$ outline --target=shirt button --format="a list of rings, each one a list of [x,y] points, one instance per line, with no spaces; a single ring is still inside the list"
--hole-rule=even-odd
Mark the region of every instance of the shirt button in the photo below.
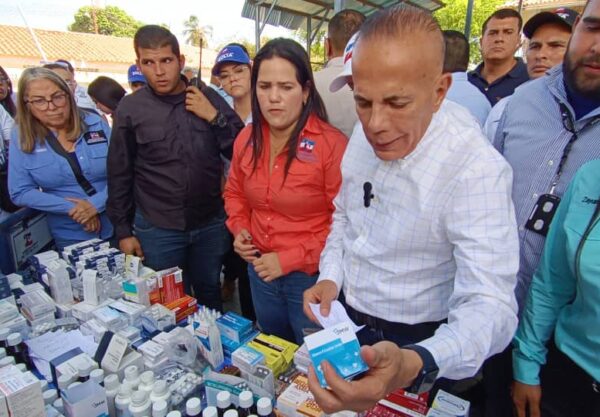
[[[274,165],[274,168],[278,168],[278,165]]]
[[[81,160],[83,160],[83,157],[81,156],[78,158]]]
[[[534,199],[537,199],[539,197],[537,193],[534,193],[533,196]]]
[[[551,160],[549,162],[548,160],[548,165],[551,166],[552,166],[554,162],[555,161]]]
[[[524,231],[526,229],[522,226],[520,226],[519,229],[520,231]]]

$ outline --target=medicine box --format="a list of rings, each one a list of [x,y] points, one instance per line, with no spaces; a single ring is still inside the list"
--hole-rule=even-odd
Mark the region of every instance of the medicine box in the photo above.
[[[348,380],[368,370],[368,367],[360,355],[360,345],[350,322],[343,322],[336,325],[329,327],[305,337],[305,341],[317,376],[322,387],[328,387],[322,372],[321,363],[326,359],[341,377]]]
[[[461,417],[466,417],[469,415],[470,407],[470,402],[462,399],[456,396],[446,392],[442,390],[439,390],[436,395],[433,401],[431,408],[444,412],[452,416]]]
[[[91,380],[69,388],[63,392],[62,396],[66,417],[108,417],[108,407],[106,394],[103,387]]]
[[[22,373],[15,365],[10,365],[0,369],[0,416],[23,417],[44,417],[46,416],[40,381],[29,373]]]

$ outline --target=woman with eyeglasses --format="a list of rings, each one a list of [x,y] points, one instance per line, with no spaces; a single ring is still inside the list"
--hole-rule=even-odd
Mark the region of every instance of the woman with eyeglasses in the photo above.
[[[222,49],[217,56],[212,72],[218,79],[223,89],[229,96],[233,98],[233,108],[241,119],[247,124],[252,123],[251,100],[251,61],[247,51],[242,45],[234,44],[229,44]]]
[[[224,194],[226,211],[228,215],[227,225],[235,237],[234,246],[237,253],[248,263],[248,272],[257,319],[262,331],[302,344],[304,330],[315,328],[303,312],[303,292],[316,283],[319,259],[329,232],[334,208],[333,201],[341,184],[341,161],[348,139],[338,130],[328,124],[325,108],[315,86],[308,56],[302,46],[293,40],[279,38],[268,42],[255,57],[251,77],[253,122],[240,132],[235,142],[232,163]]]
[[[513,387],[513,400],[518,416],[568,417],[573,416],[600,417],[600,160],[593,160],[580,168],[562,199],[550,227],[541,261],[532,281],[528,297],[513,344],[513,372],[515,381]]]
[[[112,227],[104,211],[107,194],[106,162],[110,133],[110,129],[106,122],[97,114],[78,109],[71,91],[65,81],[54,72],[44,68],[29,68],[24,71],[19,81],[17,101],[18,114],[17,127],[10,142],[9,177],[9,190],[13,203],[45,212],[51,232],[59,249],[75,243],[93,238],[109,239],[113,234]]]

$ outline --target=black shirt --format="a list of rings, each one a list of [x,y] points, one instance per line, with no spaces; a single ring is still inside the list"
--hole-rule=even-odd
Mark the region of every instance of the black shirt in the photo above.
[[[106,211],[115,228],[116,238],[121,239],[132,235],[132,224],[135,211],[139,210],[150,223],[157,227],[182,231],[191,230],[200,227],[222,211],[221,180],[223,173],[223,163],[220,155],[231,160],[233,143],[237,134],[244,126],[243,122],[218,93],[209,88],[201,88],[203,92],[216,109],[227,118],[228,124],[223,129],[212,125],[185,109],[185,92],[169,96],[156,95],[148,86],[123,98],[118,107],[118,113],[112,131],[108,157],[108,195]]]
[[[468,80],[482,92],[493,106],[503,98],[512,95],[515,89],[529,79],[526,65],[521,58],[516,58],[516,64],[508,73],[493,82],[490,85],[481,74],[484,66],[483,62],[476,67],[476,69],[468,73]]]

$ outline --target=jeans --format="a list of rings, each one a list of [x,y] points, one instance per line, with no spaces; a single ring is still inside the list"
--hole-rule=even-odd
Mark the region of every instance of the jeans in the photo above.
[[[229,247],[230,243],[229,235],[225,225],[225,214],[221,213],[203,226],[194,230],[182,231],[160,228],[154,226],[146,220],[140,212],[136,212],[134,223],[134,233],[140,242],[145,258],[144,265],[157,271],[178,266],[182,269],[186,294],[191,294],[192,288],[199,304],[222,311],[222,303],[220,291],[220,276],[223,258]]]
[[[312,286],[317,282],[318,274],[312,276],[298,271],[290,273],[270,282],[264,282],[258,275],[250,263],[248,268],[252,297],[258,323],[263,332],[277,336],[302,345],[304,336],[303,329],[312,329],[319,327],[308,319],[303,312],[303,292]]]

